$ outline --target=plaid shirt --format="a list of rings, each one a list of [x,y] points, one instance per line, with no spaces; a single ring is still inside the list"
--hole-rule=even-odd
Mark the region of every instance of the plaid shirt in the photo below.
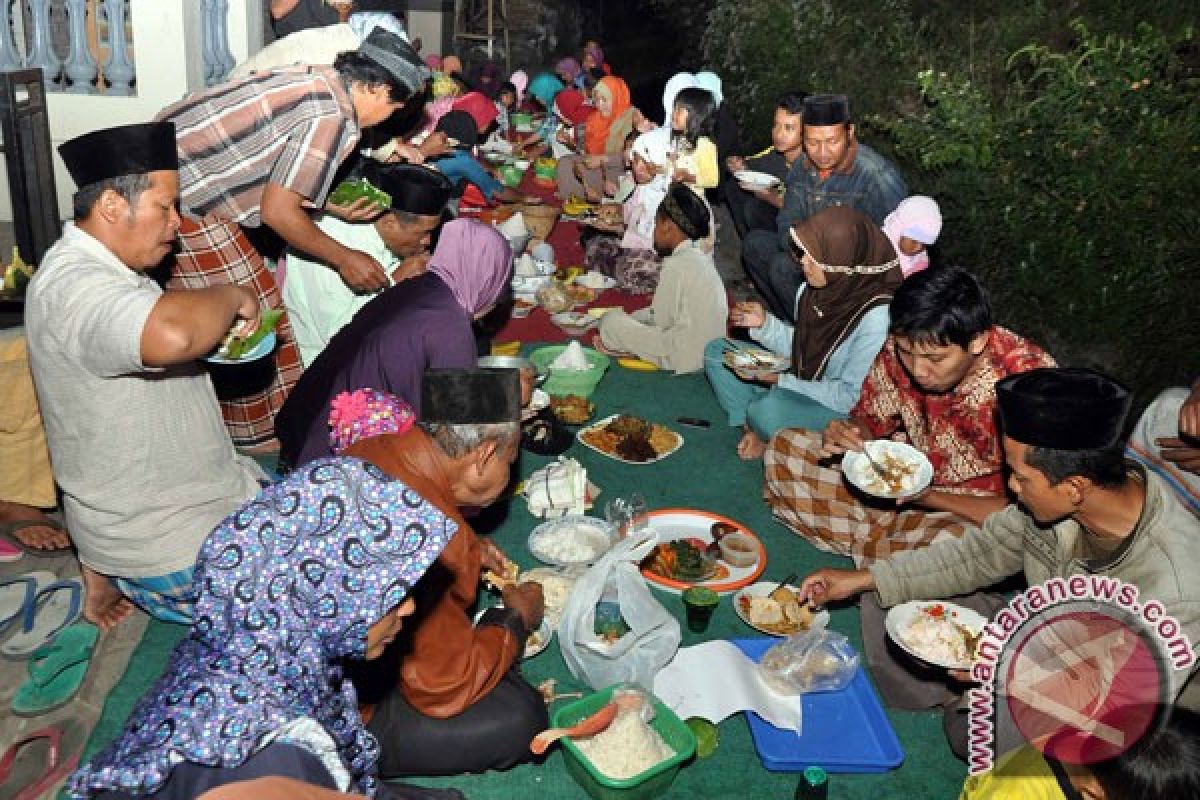
[[[158,119],[174,121],[177,129],[181,206],[195,218],[210,214],[252,227],[261,225],[261,202],[266,183],[273,183],[300,194],[317,206],[323,204],[340,163],[352,153],[361,135],[351,98],[335,68],[320,66],[299,66],[258,73],[192,95],[160,112]]]
[[[911,444],[929,457],[934,469],[933,485],[940,489],[957,490],[965,494],[1004,494],[1003,453],[997,425],[995,383],[1008,375],[1043,367],[1055,367],[1055,361],[1036,345],[997,325],[993,329],[979,367],[950,392],[938,395],[925,393],[914,384],[895,353],[894,338],[890,336],[874,362],[863,385],[859,401],[850,413],[851,418],[864,424],[875,438],[887,437],[902,429]]]

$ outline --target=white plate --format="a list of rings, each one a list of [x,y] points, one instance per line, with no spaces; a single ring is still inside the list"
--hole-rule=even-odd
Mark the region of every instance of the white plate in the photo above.
[[[656,533],[658,544],[680,539],[695,539],[707,544],[712,542],[711,526],[715,522],[721,522],[732,526],[742,533],[754,539],[759,548],[759,557],[751,566],[737,567],[720,560],[717,565],[725,570],[706,580],[691,584],[666,578],[643,568],[642,575],[657,588],[678,594],[690,586],[703,586],[723,595],[735,591],[752,583],[760,577],[766,567],[767,557],[765,548],[756,535],[736,521],[711,512],[691,509],[663,509],[648,513],[648,525]]]
[[[573,282],[579,285],[596,290],[602,290],[611,288],[617,284],[615,279],[602,273],[593,271],[590,271],[577,276]]]
[[[759,188],[769,188],[781,183],[779,179],[769,174],[750,170],[740,170],[733,173],[734,178],[740,183]]]
[[[871,457],[880,462],[886,455],[916,466],[916,470],[909,485],[899,492],[890,492],[878,477],[870,462],[862,452],[848,450],[843,457],[842,464],[843,475],[850,483],[863,492],[879,498],[890,499],[912,496],[921,492],[932,482],[934,468],[925,454],[908,444],[885,439],[866,442],[864,446],[870,448]]]
[[[781,373],[789,369],[791,363],[790,358],[776,354],[763,348],[745,347],[731,347],[724,352],[723,359],[726,366],[732,370],[739,370],[751,375],[763,375]]]
[[[611,547],[615,538],[613,529],[605,520],[584,515],[567,515],[557,519],[545,522],[535,527],[529,536],[527,543],[528,549],[541,562],[555,566],[566,567],[591,564],[600,559]],[[589,548],[589,555],[573,559],[556,555],[548,549],[556,539],[569,536]]]
[[[570,333],[587,331],[596,325],[599,321],[586,312],[564,311],[551,315],[551,320],[556,325]]]
[[[676,431],[671,431],[676,434],[677,440],[675,446],[666,452],[646,461],[631,461],[614,454],[608,453],[588,443],[583,437],[584,433],[603,427],[618,417],[620,414],[613,414],[592,424],[580,429],[576,435],[579,442],[590,449],[605,456],[624,463],[634,465],[643,465],[655,463],[664,459],[676,452],[684,443],[684,437]]]
[[[537,630],[527,638],[522,660],[529,659],[543,652],[549,644],[554,634],[554,628],[544,616],[542,621]],[[477,624],[487,610],[486,608],[478,610],[473,621]],[[501,604],[495,607],[503,607]]]
[[[275,332],[271,331],[253,348],[238,359],[230,359],[216,354],[208,356],[204,360],[210,363],[225,365],[234,365],[243,364],[259,360],[271,354],[275,347],[277,341]]]
[[[941,606],[953,621],[960,624],[974,634],[978,634],[988,622],[983,616],[971,609],[944,601],[910,601],[890,609],[885,618],[885,629],[892,640],[905,651],[924,662],[949,669],[970,669],[971,661],[963,663],[950,663],[932,658],[909,645],[901,635],[926,607]]]
[[[780,585],[777,581],[760,581],[744,588],[737,592],[733,598],[733,606],[736,613],[743,622],[756,630],[770,636],[781,638],[791,634],[782,634],[759,626],[753,623],[741,607],[741,597],[746,596],[766,597]],[[830,618],[829,611],[822,609],[814,614],[811,624],[807,630],[817,630],[826,628]],[[794,590],[798,587],[788,586]]]

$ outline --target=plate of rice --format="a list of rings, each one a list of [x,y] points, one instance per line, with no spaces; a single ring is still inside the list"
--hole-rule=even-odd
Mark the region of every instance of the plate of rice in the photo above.
[[[531,532],[527,542],[530,552],[541,562],[555,566],[566,567],[593,564],[610,549],[614,541],[614,530],[605,520],[583,515],[567,515],[541,524]]]
[[[930,664],[948,669],[965,670],[970,668],[976,648],[987,620],[974,610],[944,601],[913,601],[891,608],[885,619],[885,627],[891,639],[911,655]]]
[[[882,468],[883,474],[876,470],[869,459],[861,452],[853,451],[846,452],[842,462],[843,474],[850,483],[863,492],[879,498],[892,499],[912,496],[920,493],[931,483],[933,476],[933,466],[925,454],[908,444],[885,439],[865,442],[864,447],[870,449],[870,455]]]

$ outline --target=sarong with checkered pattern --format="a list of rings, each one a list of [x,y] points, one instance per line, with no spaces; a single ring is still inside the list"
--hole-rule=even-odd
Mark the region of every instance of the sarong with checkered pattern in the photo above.
[[[894,506],[858,494],[846,485],[840,467],[826,466],[820,459],[821,434],[800,429],[785,429],[772,438],[764,455],[765,476],[764,497],[776,517],[794,531],[822,550],[852,557],[859,566],[887,557],[896,552],[924,547],[945,536],[961,537],[970,525],[952,513],[908,509],[897,511]]]
[[[277,346],[271,358],[259,364],[223,367],[213,374],[226,427],[237,446],[252,446],[275,443],[274,419],[302,372],[302,365],[289,320],[285,311],[276,328]],[[181,245],[176,266],[168,285],[171,289],[195,289],[228,284],[247,284],[254,288],[263,309],[283,309],[282,299],[274,278],[260,255],[237,223],[213,216],[197,218],[184,215],[179,235]],[[225,384],[229,378],[237,379],[239,372],[265,368],[270,372],[255,380],[253,392],[232,396]]]

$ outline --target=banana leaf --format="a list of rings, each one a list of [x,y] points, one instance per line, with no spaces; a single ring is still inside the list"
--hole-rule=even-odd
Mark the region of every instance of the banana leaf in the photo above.
[[[283,313],[281,310],[271,309],[262,313],[259,327],[249,336],[244,338],[234,337],[225,349],[224,357],[230,360],[238,360],[250,352],[270,333],[275,329]]]

